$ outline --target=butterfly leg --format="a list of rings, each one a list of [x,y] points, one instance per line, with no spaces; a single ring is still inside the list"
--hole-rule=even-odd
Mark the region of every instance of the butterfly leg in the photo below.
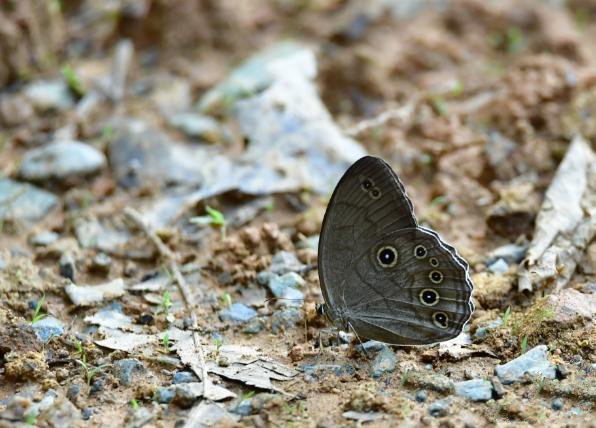
[[[351,330],[354,334],[361,346],[361,348],[367,360],[370,360],[369,354],[367,352],[362,341],[350,322],[348,322],[348,325]]]

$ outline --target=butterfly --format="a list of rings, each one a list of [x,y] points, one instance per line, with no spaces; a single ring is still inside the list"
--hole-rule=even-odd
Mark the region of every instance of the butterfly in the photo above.
[[[318,248],[318,270],[321,288],[325,303],[320,310],[339,329],[352,332],[361,337],[398,345],[423,345],[449,340],[459,335],[475,308],[471,300],[473,285],[470,278],[468,265],[452,246],[444,242],[435,231],[420,226],[414,214],[412,205],[398,176],[386,162],[379,158],[367,156],[358,160],[346,171],[334,190],[324,217]]]

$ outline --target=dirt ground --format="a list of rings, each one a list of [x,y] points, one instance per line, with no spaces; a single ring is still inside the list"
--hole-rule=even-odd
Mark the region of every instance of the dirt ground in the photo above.
[[[594,426],[596,396],[594,315],[596,308],[595,178],[593,152],[596,141],[596,2],[588,0],[486,2],[479,0],[375,1],[369,2],[333,0],[255,2],[183,0],[59,1],[7,0],[0,10],[0,426],[186,426],[387,426]],[[316,243],[330,192],[348,163],[351,149],[382,157],[399,173],[421,223],[434,229],[469,262],[476,309],[462,336],[454,343],[417,347],[389,347],[376,343],[363,353],[356,338],[337,334],[314,311],[323,300],[318,280]],[[563,236],[557,245],[565,251],[552,276],[522,291],[519,282],[539,234],[545,197],[577,137],[582,139],[587,180],[575,181],[568,193],[578,195],[579,216],[590,231],[582,241]],[[297,61],[266,74],[260,67],[271,60],[266,49],[289,40],[296,42],[279,56]],[[494,368],[529,354],[521,375],[510,382]],[[275,281],[290,283],[301,304],[276,298]],[[75,140],[82,146],[38,154],[51,143]],[[206,398],[198,381],[206,364],[214,395]],[[273,87],[272,109],[259,111]],[[248,171],[243,179],[232,181],[243,167]],[[301,140],[285,139],[290,128]]]

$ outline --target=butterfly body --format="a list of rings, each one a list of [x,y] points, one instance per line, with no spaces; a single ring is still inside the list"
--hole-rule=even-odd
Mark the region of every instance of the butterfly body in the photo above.
[[[397,175],[382,159],[365,156],[350,167],[339,182],[332,196],[324,218],[319,246],[319,276],[325,302],[324,313],[340,329],[354,332],[360,336],[393,344],[410,345],[428,344],[451,339],[459,334],[473,311],[471,300],[472,284],[469,277],[467,263],[433,231],[419,226],[413,212],[413,208]]]

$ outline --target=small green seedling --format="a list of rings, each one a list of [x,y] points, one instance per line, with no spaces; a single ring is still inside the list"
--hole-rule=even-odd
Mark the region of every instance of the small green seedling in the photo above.
[[[170,292],[167,290],[165,290],[162,295],[162,300],[159,309],[157,313],[163,313],[168,314],[170,309],[172,305],[171,296]]]
[[[410,370],[406,369],[402,377],[401,382],[401,386],[405,386],[407,384],[409,376],[409,371]]]
[[[521,354],[524,354],[526,352],[527,348],[527,343],[528,337],[526,336],[524,336],[521,341],[521,347],[520,345],[521,350]]]
[[[91,366],[87,361],[87,357],[86,352],[83,347],[81,342],[77,340],[75,343],[75,345],[80,358],[75,360],[83,369],[84,376],[88,385],[92,385],[91,384],[94,378],[106,365],[102,365],[95,367]]]
[[[240,396],[240,401],[243,401],[251,398],[255,395],[255,391],[253,390],[245,392],[243,392]]]
[[[85,94],[85,90],[79,77],[71,66],[67,64],[67,65],[63,66],[61,70],[62,75],[66,82],[69,88],[76,96],[81,97]]]
[[[508,306],[508,307],[505,311],[502,317],[502,320],[503,326],[506,326],[510,318],[511,314],[511,306]]]
[[[224,239],[226,234],[226,228],[227,222],[223,214],[219,211],[209,206],[204,207],[208,215],[194,217],[190,219],[190,222],[195,224],[202,225],[209,225],[220,228],[221,232],[222,239]]]
[[[165,332],[162,337],[162,345],[168,354],[170,351],[170,345],[169,334],[166,332]]]
[[[130,405],[133,410],[135,410],[139,409],[139,404],[137,400],[133,398],[130,402]]]
[[[25,424],[29,425],[30,426],[34,426],[36,425],[36,421],[37,415],[34,411],[27,413],[25,416],[25,421],[24,419]]]
[[[41,311],[43,304],[44,306],[45,300],[45,294],[43,294],[41,298],[36,302],[36,304],[32,318],[30,324],[32,325],[38,322],[47,316],[47,314],[43,314]]]
[[[232,304],[232,299],[229,293],[227,292],[225,292],[221,297],[221,301],[223,306],[226,307],[230,307]]]
[[[431,99],[431,103],[433,108],[436,112],[438,114],[443,117],[445,117],[448,115],[448,111],[449,109],[447,101],[443,98],[439,96],[436,96]]]

